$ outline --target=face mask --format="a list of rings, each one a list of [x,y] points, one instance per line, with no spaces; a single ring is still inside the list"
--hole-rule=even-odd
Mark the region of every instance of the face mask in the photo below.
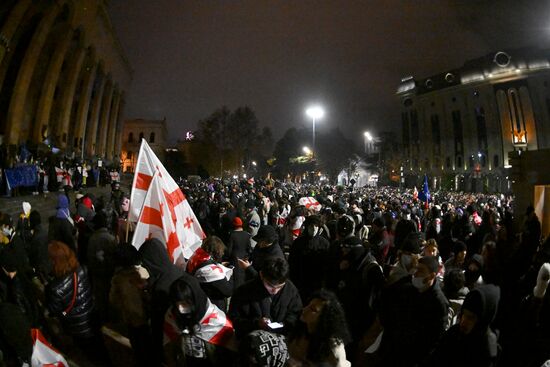
[[[424,281],[426,280],[424,279],[426,278],[413,276],[412,278],[412,282],[413,286],[419,290],[423,290],[427,288],[427,286]]]
[[[191,307],[182,305],[180,305],[182,304],[178,305],[178,309],[179,313],[184,314],[190,314],[192,312]]]
[[[318,234],[319,228],[320,227],[314,226],[308,226],[307,231],[307,232],[310,237],[314,237]]]
[[[400,259],[401,264],[410,274],[414,273],[414,269],[412,269],[413,261],[413,259],[411,255],[406,254],[402,254],[401,257],[401,261]]]

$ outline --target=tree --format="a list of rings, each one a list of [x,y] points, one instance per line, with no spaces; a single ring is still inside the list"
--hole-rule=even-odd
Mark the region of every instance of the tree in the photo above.
[[[318,167],[328,175],[330,180],[334,182],[342,169],[349,167],[350,160],[355,156],[355,147],[353,142],[345,137],[339,128],[335,128],[327,133],[318,135],[317,153]]]

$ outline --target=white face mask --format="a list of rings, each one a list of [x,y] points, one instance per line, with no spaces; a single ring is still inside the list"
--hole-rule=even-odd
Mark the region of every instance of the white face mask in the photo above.
[[[425,281],[426,278],[413,276],[412,278],[412,282],[413,286],[419,290],[423,290],[427,288],[427,284],[426,286]]]
[[[182,305],[181,305],[182,304],[178,305],[178,309],[179,313],[184,314],[190,314],[191,312],[191,307]]]

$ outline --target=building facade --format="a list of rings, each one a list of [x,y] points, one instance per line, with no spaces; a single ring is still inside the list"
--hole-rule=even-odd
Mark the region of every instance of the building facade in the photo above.
[[[550,51],[534,48],[519,49],[495,52],[480,58],[468,61],[460,68],[451,70],[421,79],[403,78],[398,88],[397,95],[401,104],[402,135],[404,162],[403,170],[408,184],[416,183],[427,173],[433,187],[470,191],[505,192],[511,188],[509,173],[509,152],[550,148]]]
[[[121,159],[123,172],[134,172],[142,139],[145,139],[146,141],[161,161],[164,161],[166,147],[167,137],[166,119],[158,120],[132,119],[124,122],[122,137],[122,142]]]
[[[44,144],[86,157],[99,156],[109,159],[119,155],[121,131],[126,92],[132,80],[132,70],[113,29],[107,10],[106,0],[2,0],[0,4],[0,112],[0,136],[12,154],[22,142],[34,147]]]

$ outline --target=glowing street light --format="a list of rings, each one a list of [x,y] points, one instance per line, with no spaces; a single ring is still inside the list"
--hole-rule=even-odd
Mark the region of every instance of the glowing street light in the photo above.
[[[307,155],[311,155],[312,153],[311,149],[306,146],[304,146],[302,150],[303,150],[303,152]]]
[[[257,162],[256,161],[252,161],[252,165],[255,166],[257,166]]]
[[[370,132],[366,131],[364,133],[364,152],[367,153],[367,148],[368,142],[372,142],[373,141],[373,137]]]
[[[324,110],[321,106],[317,105],[313,106],[310,106],[310,107],[306,109],[306,115],[312,119],[312,145],[313,153],[315,150],[315,125],[316,121],[324,116]]]

